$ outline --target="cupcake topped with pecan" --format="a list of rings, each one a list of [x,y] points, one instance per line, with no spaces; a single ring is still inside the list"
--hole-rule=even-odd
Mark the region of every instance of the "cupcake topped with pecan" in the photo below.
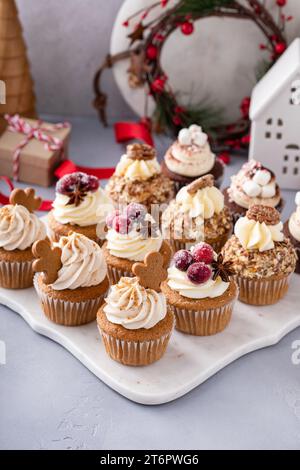
[[[123,155],[107,185],[106,190],[108,194],[115,204],[127,204],[131,202],[135,202],[143,204],[150,210],[152,204],[160,204],[167,203],[174,195],[174,189],[173,184],[170,179],[162,175],[160,166],[156,158],[156,152],[154,148],[148,145],[136,143],[127,146],[127,152]]]
[[[224,204],[224,197],[221,191],[214,186],[214,179],[212,175],[206,175],[198,179],[181,189],[164,213],[162,219],[163,231],[165,238],[170,238],[173,244],[175,249],[185,248],[187,244],[193,244],[197,241],[204,240],[213,246],[218,252],[230,235],[232,229],[231,214]]]
[[[283,201],[281,197],[281,192],[276,180],[274,173],[270,170],[266,168],[260,163],[254,160],[251,160],[244,164],[239,172],[231,178],[231,183],[230,187],[224,190],[224,193],[227,205],[235,216],[235,220],[244,215],[251,205],[259,204],[277,208],[277,210],[282,210],[283,206]]]
[[[98,241],[98,234],[97,229],[99,225],[105,225],[105,217],[112,207],[112,203],[100,186],[98,178],[81,172],[75,172],[64,176],[56,183],[56,195],[53,204],[53,209],[49,214],[49,227],[53,235],[53,239],[57,241],[60,236],[67,236],[70,231],[75,231],[82,234],[95,241]]]
[[[290,217],[288,221],[284,225],[284,231],[287,237],[289,237],[296,251],[298,259],[297,261],[296,272],[300,274],[300,192],[297,192],[295,199],[295,202],[297,207]]]
[[[208,140],[207,134],[203,132],[201,127],[195,124],[187,128],[180,129],[177,139],[167,151],[162,165],[163,173],[174,181],[178,190],[183,186],[192,182],[193,180],[209,173],[213,174],[218,187],[221,182],[224,170],[222,164],[211,150]]]
[[[245,217],[241,217],[235,225],[234,234],[228,241],[222,251],[225,261],[232,262],[233,269],[237,277],[240,281],[241,293],[241,300],[248,299],[248,303],[255,303],[260,304],[273,303],[283,296],[287,289],[287,283],[289,275],[294,272],[296,261],[296,253],[289,239],[284,236],[283,229],[283,225],[280,219],[280,215],[278,211],[272,207],[259,205],[253,205],[247,212]],[[251,302],[251,295],[257,296],[260,288],[258,283],[256,287],[252,287],[245,292],[245,287],[250,284],[249,280],[257,281],[264,280],[269,286],[269,290],[266,289],[265,300],[259,299],[255,302]],[[270,283],[271,280],[280,281],[284,287],[283,291],[278,287],[278,297],[273,298],[273,294],[276,290]]]

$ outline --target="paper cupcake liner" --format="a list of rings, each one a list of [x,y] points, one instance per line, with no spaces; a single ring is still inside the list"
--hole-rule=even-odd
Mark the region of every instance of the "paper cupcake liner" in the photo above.
[[[44,313],[54,323],[67,326],[80,326],[91,322],[95,320],[97,315],[98,310],[103,303],[106,295],[106,292],[100,296],[94,299],[88,299],[84,301],[76,302],[68,301],[52,297],[43,292],[39,287],[37,282],[38,274],[34,278],[34,286],[40,299]]]
[[[104,343],[105,348],[107,353],[112,359],[125,365],[136,366],[141,366],[148,365],[160,359],[164,354],[168,344],[172,331],[164,335],[157,339],[149,341],[131,341],[118,339],[106,333],[98,327]]]
[[[239,287],[239,300],[243,302],[248,304],[261,306],[274,304],[284,297],[288,290],[291,275],[288,275],[279,279],[250,279],[236,276],[236,281]]]
[[[34,274],[32,268],[32,261],[14,262],[0,261],[0,286],[5,288],[14,289],[20,289],[32,287],[33,283],[33,278]]]
[[[233,299],[227,304],[221,307],[214,308],[198,311],[180,308],[170,305],[171,308],[176,318],[176,329],[185,333],[198,336],[207,336],[216,334],[224,330],[229,323],[231,318],[234,305],[236,299]]]
[[[107,265],[108,277],[111,285],[112,284],[117,284],[121,278],[122,277],[133,277],[133,273],[130,271],[125,271],[121,269],[116,268],[110,265]]]

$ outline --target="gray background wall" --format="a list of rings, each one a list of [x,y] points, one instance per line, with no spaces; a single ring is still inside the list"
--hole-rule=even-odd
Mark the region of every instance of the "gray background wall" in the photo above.
[[[109,49],[111,31],[116,14],[124,0],[17,0],[32,67],[32,72],[35,80],[39,112],[44,113],[75,115],[94,115],[91,103],[93,97],[91,84],[94,72]],[[262,39],[257,29],[257,38],[253,36],[253,26],[249,25],[249,40],[252,44],[248,51],[245,41],[248,31],[244,21],[234,22],[234,48],[228,44],[226,51],[227,60],[222,62],[222,68],[218,71],[218,64],[214,64],[213,73],[226,73],[226,67],[232,67],[231,59],[238,57],[237,47],[241,48],[240,55],[241,59],[248,55],[251,67],[262,54],[256,46]],[[109,114],[111,119],[130,116],[131,112],[118,91],[112,73],[109,71],[104,74],[103,87],[109,94]],[[204,73],[213,67],[211,63],[222,37],[232,33],[227,23],[222,31],[221,25],[216,32],[216,23],[205,24],[206,39]],[[289,5],[286,11],[296,17],[288,26],[288,36],[290,40],[300,32],[300,0],[289,0]],[[245,86],[245,71],[241,64],[240,78],[236,81],[236,73],[233,87],[223,87],[224,98],[234,100],[240,83],[243,93],[251,90],[251,81]],[[266,0],[266,4],[274,7],[276,0]],[[239,70],[239,63],[235,63],[235,70]]]

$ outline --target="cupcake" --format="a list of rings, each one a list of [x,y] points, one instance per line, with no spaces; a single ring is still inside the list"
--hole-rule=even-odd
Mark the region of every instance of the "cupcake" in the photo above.
[[[51,246],[50,240],[39,241],[35,243],[32,250],[36,259],[33,264],[33,270],[37,273],[34,278],[34,284],[42,305],[43,311],[48,318],[55,323],[68,326],[76,326],[88,323],[96,319],[97,311],[103,302],[109,286],[106,263],[101,249],[97,243],[83,235],[72,231],[67,237],[63,236]]]
[[[67,236],[70,231],[78,232],[97,242],[101,245],[104,234],[105,220],[106,215],[112,208],[112,203],[100,186],[98,178],[86,174],[81,172],[75,172],[64,176],[56,183],[56,195],[53,204],[53,210],[49,213],[48,220],[48,224],[53,241],[58,241],[61,236]]]
[[[239,218],[245,215],[250,206],[256,204],[268,206],[275,208],[280,212],[281,212],[284,206],[284,202],[281,196],[281,192],[276,180],[274,173],[270,170],[262,166],[262,164],[254,160],[251,160],[244,164],[239,172],[231,178],[231,184],[229,188],[224,189],[225,203],[231,211],[235,223]]]
[[[116,205],[123,204],[128,204],[131,202],[136,202],[145,205],[150,213],[151,205],[159,205],[168,203],[174,196],[174,186],[172,181],[161,173],[161,169],[156,157],[155,149],[148,145],[136,143],[127,146],[127,153],[123,155],[106,187],[107,193]]]
[[[163,282],[161,288],[166,297],[168,305],[175,315],[176,319],[176,329],[185,333],[200,336],[212,335],[220,332],[226,328],[230,321],[234,305],[238,295],[238,287],[232,276],[233,272],[230,261],[224,264],[222,254],[217,255],[211,246],[202,241],[190,250],[180,250],[175,253],[172,265],[168,270],[167,280]]]
[[[39,209],[41,202],[40,198],[35,197],[35,190],[28,188],[24,190],[20,189],[13,190],[10,196],[9,204],[4,206],[0,210],[0,286],[5,288],[18,289],[31,287],[33,284],[33,272],[32,265],[34,258],[32,252],[32,246],[35,241],[46,239],[46,228],[44,224],[33,212]]]
[[[162,164],[162,173],[173,181],[177,192],[184,186],[189,184],[201,176],[211,173],[214,177],[216,186],[220,187],[223,179],[224,169],[224,165],[211,151],[207,136],[198,125],[192,125],[188,128],[181,129],[176,140],[167,151]]]
[[[136,203],[132,203],[123,209],[122,213],[117,210],[113,212],[107,217],[106,221],[108,229],[106,235],[106,240],[103,246],[103,251],[106,261],[108,269],[108,273],[111,283],[117,283],[121,277],[133,277],[132,268],[135,262],[139,261],[143,261],[146,255],[151,252],[158,252],[162,254],[165,267],[169,265],[171,254],[171,248],[169,242],[164,240],[158,226],[154,223],[154,219],[148,214],[145,206]]]
[[[149,253],[143,263],[136,263],[133,268],[136,277],[122,277],[118,283],[112,286],[103,306],[99,310],[97,316],[98,327],[103,340],[106,351],[111,358],[123,364],[133,366],[141,366],[148,365],[160,359],[166,350],[174,325],[174,315],[167,307],[165,296],[160,291],[160,283],[166,278],[167,272],[163,265],[163,257],[158,253]]]
[[[296,211],[292,214],[289,220],[285,222],[284,227],[284,232],[286,236],[290,239],[296,251],[297,255],[296,273],[300,274],[300,192],[297,192],[295,200],[297,207]]]
[[[225,262],[231,262],[240,291],[239,300],[248,304],[257,305],[267,305],[277,303],[287,293],[291,274],[295,271],[296,259],[296,253],[290,240],[283,235],[283,225],[280,219],[280,214],[275,208],[261,205],[254,205],[247,211],[246,216],[239,219],[235,226],[235,233],[228,241],[222,251]]]
[[[162,216],[162,220],[163,234],[165,239],[170,238],[171,244],[175,251],[187,248],[199,241],[204,241],[211,245],[216,252],[219,252],[232,233],[232,218],[229,210],[224,204],[224,197],[221,191],[214,186],[214,179],[212,175],[207,175],[199,178],[189,185],[184,187],[177,193],[176,197],[170,204]]]

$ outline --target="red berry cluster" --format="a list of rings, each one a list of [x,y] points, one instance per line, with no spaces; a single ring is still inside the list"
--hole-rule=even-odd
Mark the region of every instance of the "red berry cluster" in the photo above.
[[[195,284],[202,284],[208,281],[211,277],[213,273],[211,266],[210,266],[214,259],[214,252],[212,247],[208,244],[204,242],[202,242],[194,246],[192,251],[182,249],[175,253],[173,260],[176,268],[187,273],[188,279]]]
[[[140,204],[136,203],[131,203],[122,211],[116,210],[110,214],[106,218],[106,224],[108,228],[113,228],[117,232],[123,234],[127,234],[132,228],[135,223],[142,223],[145,218],[147,211],[146,207]]]

